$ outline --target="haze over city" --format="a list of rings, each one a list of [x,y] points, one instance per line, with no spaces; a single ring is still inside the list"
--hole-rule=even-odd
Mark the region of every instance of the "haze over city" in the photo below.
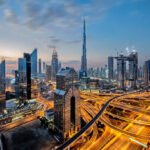
[[[59,57],[62,62],[76,63],[80,64],[82,48],[82,22],[85,17],[87,24],[87,48],[88,66],[101,66],[107,63],[106,59],[108,55],[115,55],[120,51],[126,52],[126,46],[130,49],[136,49],[140,55],[139,56],[139,64],[143,64],[144,60],[148,58],[148,52],[150,48],[149,41],[150,29],[149,31],[150,21],[149,17],[150,11],[150,0],[89,0],[85,1],[79,0],[73,0],[69,1],[65,0],[57,1],[53,0],[49,1],[48,0],[42,1],[38,0],[34,1],[26,0],[27,1],[15,0],[0,0],[0,49],[0,55],[10,57],[21,57],[23,52],[23,51],[30,52],[35,48],[38,48],[39,53],[39,57],[47,61],[50,61],[53,49],[53,47],[56,47]]]

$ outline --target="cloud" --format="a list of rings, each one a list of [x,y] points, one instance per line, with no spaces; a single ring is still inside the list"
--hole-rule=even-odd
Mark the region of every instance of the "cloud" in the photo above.
[[[71,44],[76,44],[81,42],[81,40],[68,40],[70,41],[65,41],[66,43]]]
[[[59,28],[61,28],[69,30],[73,29],[73,27],[77,27],[81,26],[81,21],[82,21],[84,17],[90,22],[94,22],[93,21],[102,19],[108,13],[111,8],[122,5],[122,4],[130,2],[139,2],[144,0],[90,0],[86,2],[82,3],[80,1],[74,0],[63,0],[59,1],[53,0],[45,0],[43,1],[39,0],[33,1],[27,0],[22,2],[21,2],[16,6],[21,7],[17,9],[21,11],[21,12],[17,11],[17,13],[11,9],[11,5],[7,3],[7,8],[5,11],[5,17],[7,21],[15,23],[19,23],[24,25],[34,30],[39,29],[46,29],[53,30]],[[18,4],[18,0],[14,0],[16,4]],[[0,5],[3,1],[4,0],[0,0]],[[55,41],[53,42],[57,42],[59,41]]]
[[[0,6],[4,4],[4,0],[0,0]]]
[[[60,28],[72,29],[74,27],[78,27],[83,19],[83,17],[85,17],[90,20],[99,19],[106,13],[107,13],[108,9],[116,4],[116,3],[121,0],[90,0],[89,2],[83,3],[79,3],[79,1],[73,0],[63,0],[59,1],[53,0],[45,0],[43,1],[39,0],[33,1],[27,0],[16,6],[21,7],[17,9],[22,11],[21,12],[21,16],[23,17],[20,17],[20,13],[18,10],[17,15],[13,10],[12,12],[11,6],[10,4],[6,4],[8,5],[6,10],[5,11],[5,16],[7,21],[12,22],[17,22],[23,24],[28,27],[32,29],[47,28],[47,29]],[[15,1],[16,3],[19,1]],[[0,0],[1,3],[2,0]]]
[[[7,21],[15,24],[19,22],[18,21],[16,13],[10,9],[4,9],[4,16]]]

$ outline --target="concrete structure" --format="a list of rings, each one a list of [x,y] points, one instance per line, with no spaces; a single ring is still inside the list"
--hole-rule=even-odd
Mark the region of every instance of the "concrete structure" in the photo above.
[[[111,67],[112,69],[113,67],[113,63],[112,65],[113,61],[112,60],[113,58],[117,60],[117,74],[118,88],[124,90],[125,90],[127,85],[126,84],[127,82],[125,81],[128,81],[128,86],[132,89],[136,89],[137,85],[138,75],[138,53],[134,51],[133,51],[127,56],[126,56],[122,54],[119,55],[119,56],[111,58],[110,56],[109,59],[109,66],[108,68],[110,73],[112,73]],[[127,63],[126,63],[127,61],[129,65],[128,69],[129,67],[128,74],[127,72],[126,65]]]
[[[83,48],[81,62],[80,78],[81,79],[83,77],[87,77],[87,63],[86,50],[86,24],[84,19],[83,28]]]
[[[61,69],[58,73],[56,79],[56,89],[54,99],[54,121],[56,129],[58,130],[62,138],[65,139],[69,137],[69,135],[78,131],[79,131],[80,127],[80,96],[77,83],[78,83],[78,76],[76,72],[73,68],[64,68],[66,69]]]

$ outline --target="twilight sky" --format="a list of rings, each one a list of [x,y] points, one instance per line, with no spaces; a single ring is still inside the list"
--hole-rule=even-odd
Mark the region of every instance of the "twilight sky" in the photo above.
[[[31,52],[35,47],[38,48],[39,55],[43,60],[50,61],[53,47],[56,47],[60,60],[64,62],[79,63],[82,51],[82,23],[84,17],[86,19],[87,31],[87,48],[88,66],[101,66],[107,63],[107,55],[115,55],[119,52],[123,51],[126,52],[126,47],[132,48],[137,50],[139,54],[139,61],[141,65],[145,59],[150,59],[150,0],[0,0],[0,56],[17,57],[21,57],[24,52]]]

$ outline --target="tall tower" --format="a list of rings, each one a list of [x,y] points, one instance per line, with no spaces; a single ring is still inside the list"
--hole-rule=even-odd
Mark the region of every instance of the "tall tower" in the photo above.
[[[65,68],[60,69],[56,76],[56,88],[54,96],[54,123],[57,130],[60,134],[62,138],[62,139],[66,139],[75,133],[79,131],[80,127],[80,93],[78,87],[78,75],[76,71],[72,68],[67,67]]]
[[[29,53],[24,53],[24,57],[26,60],[26,71],[27,85],[27,90],[26,88],[27,92],[26,90],[27,96],[28,101],[30,98],[31,100],[31,57]]]
[[[58,71],[58,56],[56,50],[54,50],[52,55],[51,68],[52,69],[51,72],[52,73],[51,78],[52,81],[56,81],[56,75]]]
[[[6,64],[5,60],[2,60],[1,64],[0,62],[0,93],[5,93],[5,92],[6,82],[5,84],[6,80],[5,82],[6,76]]]
[[[39,59],[39,73],[42,73],[42,61],[43,60]]]
[[[113,57],[108,57],[108,76],[110,82],[114,77],[114,68]]]
[[[83,26],[83,49],[81,61],[81,67],[80,74],[80,78],[85,77],[87,77],[87,63],[86,50],[86,23],[84,19]]]
[[[37,48],[35,48],[31,54],[31,74],[33,75],[37,74],[37,62],[38,64],[37,59]]]

